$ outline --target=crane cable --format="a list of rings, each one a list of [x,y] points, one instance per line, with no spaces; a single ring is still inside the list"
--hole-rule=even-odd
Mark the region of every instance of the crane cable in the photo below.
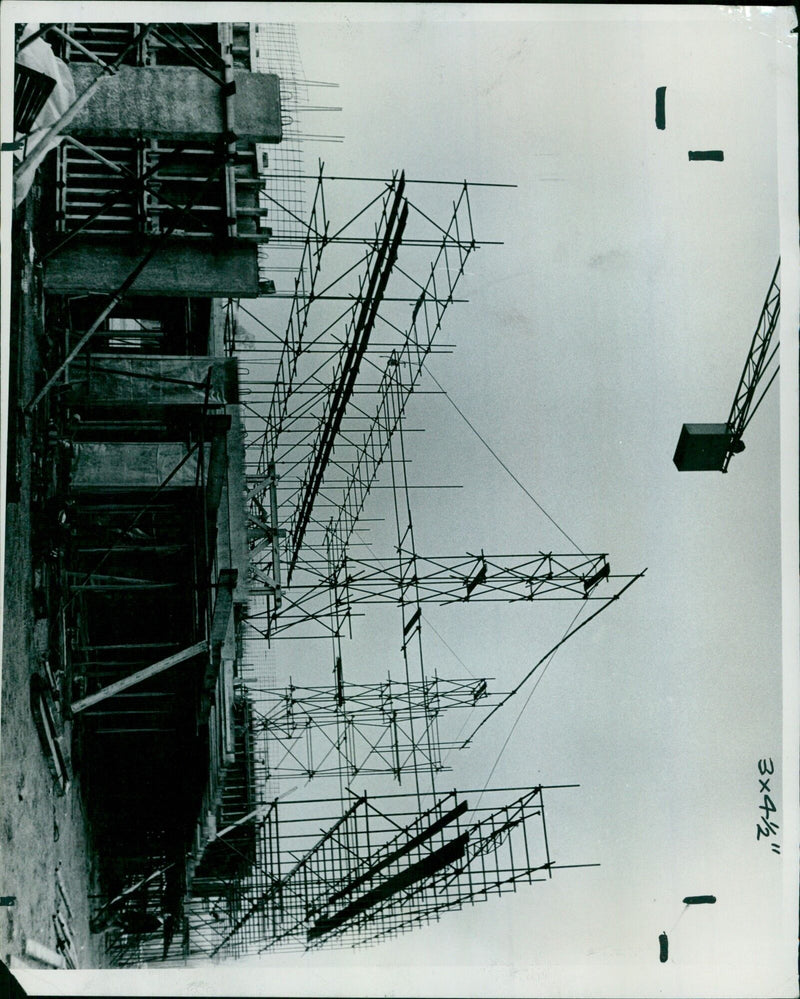
[[[513,480],[560,532],[576,549],[582,555],[587,555],[579,546],[544,508],[510,469],[479,432],[430,370],[427,366],[426,371],[437,386],[464,421],[490,453]]]
[[[567,627],[561,642],[552,649],[544,662],[543,666],[517,716],[511,725],[507,735],[498,753],[494,763],[487,777],[480,795],[472,811],[474,813],[477,809],[506,748],[531,699],[549,666],[566,637],[587,605],[582,604]]]

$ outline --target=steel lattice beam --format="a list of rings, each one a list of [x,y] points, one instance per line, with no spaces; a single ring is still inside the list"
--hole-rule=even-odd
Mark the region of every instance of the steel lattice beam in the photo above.
[[[293,599],[285,602],[279,613],[274,604],[265,611],[249,615],[254,628],[262,620],[271,638],[309,621],[320,625],[326,635],[338,633],[328,624],[334,611],[345,621],[355,606],[381,603],[402,604],[413,586],[415,602],[445,605],[472,602],[527,602],[547,600],[603,600],[610,596],[601,583],[613,580],[628,580],[629,576],[611,575],[607,554],[572,554],[540,553],[529,555],[418,556],[410,560],[402,557],[378,559],[345,558],[340,572],[330,572],[329,563],[308,558],[302,562],[303,575],[293,584]],[[259,592],[271,593],[269,586]]]
[[[726,424],[731,438],[721,471],[726,472],[732,455],[742,449],[741,440],[746,428],[777,373],[777,366],[757,403],[753,403],[756,391],[777,351],[777,343],[770,351],[780,312],[779,261],[776,266],[754,334]]]
[[[347,558],[345,572],[338,582],[346,588],[352,602],[399,602],[410,588],[415,587],[415,601],[442,604],[476,601],[510,601],[546,599],[556,596],[587,599],[601,580],[609,577],[610,572],[606,554],[574,555],[543,553],[532,555],[510,555],[418,556],[407,560],[402,552],[397,559],[371,559]],[[311,574],[316,567],[323,581],[330,582],[330,576],[322,576],[323,566],[305,561],[304,568]]]

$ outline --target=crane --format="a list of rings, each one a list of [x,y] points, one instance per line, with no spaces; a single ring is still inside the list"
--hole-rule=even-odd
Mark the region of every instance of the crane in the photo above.
[[[778,260],[749,350],[726,424],[683,424],[673,460],[679,471],[701,471],[716,470],[726,473],[732,456],[745,450],[743,435],[779,371],[779,364],[771,365],[777,353],[779,344],[774,336],[780,311],[780,290],[778,282],[780,264]],[[754,402],[757,390],[771,369],[771,374],[758,399]]]

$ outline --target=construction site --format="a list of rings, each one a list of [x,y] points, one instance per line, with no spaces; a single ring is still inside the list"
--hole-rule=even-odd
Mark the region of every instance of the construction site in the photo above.
[[[481,235],[502,184],[438,177],[332,175],[318,151],[342,138],[313,127],[337,84],[307,79],[291,24],[61,23],[17,27],[15,92],[16,186],[13,233],[2,695],[1,958],[13,968],[190,967],[269,953],[372,946],[505,893],[528,891],[596,858],[564,856],[548,833],[548,814],[562,796],[582,794],[577,783],[518,782],[495,787],[489,765],[471,785],[451,787],[454,756],[468,753],[477,731],[499,723],[561,646],[621,598],[645,570],[617,564],[607,551],[431,550],[416,491],[451,488],[414,476],[415,402],[432,388],[425,362],[450,352],[448,314],[461,308],[494,241]],[[529,670],[498,690],[492,677],[441,671],[427,617],[433,607],[462,616],[493,603],[545,621]],[[717,429],[722,450],[709,460],[695,437],[679,446],[678,468],[717,468],[738,450],[745,417],[740,409]],[[369,632],[386,646],[383,662],[363,661],[358,637]],[[764,312],[771,323],[762,362],[777,319],[777,270]]]

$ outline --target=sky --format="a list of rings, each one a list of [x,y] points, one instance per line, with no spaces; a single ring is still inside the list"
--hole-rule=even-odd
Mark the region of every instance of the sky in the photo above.
[[[551,797],[547,825],[559,863],[600,862],[459,913],[375,949],[270,957],[257,969],[212,969],[162,977],[158,985],[201,995],[232,987],[244,994],[789,995],[796,993],[796,832],[794,735],[782,734],[784,699],[793,721],[796,690],[781,677],[796,661],[794,610],[781,638],[782,568],[785,606],[795,607],[796,563],[791,499],[781,504],[781,417],[783,422],[785,488],[796,488],[796,365],[784,359],[781,379],[763,403],[727,473],[678,473],[671,458],[683,422],[725,422],[778,254],[797,234],[779,214],[779,179],[794,166],[778,156],[777,112],[794,83],[796,38],[789,9],[551,7],[321,4],[293,7],[306,76],[340,83],[329,128],[346,139],[318,150],[332,173],[382,176],[403,167],[409,177],[513,183],[517,188],[478,191],[472,206],[479,238],[504,241],[474,253],[462,288],[470,303],[451,306],[443,335],[455,352],[431,359],[430,370],[500,458],[583,551],[609,553],[613,572],[648,574],[555,656],[515,726],[527,692],[518,695],[454,762],[453,786],[493,784],[580,783]],[[498,463],[442,395],[415,398],[408,424],[427,428],[409,442],[414,482],[461,483],[462,490],[413,493],[419,552],[575,550]],[[442,675],[468,669],[507,690],[560,635],[572,614],[534,605],[427,609],[426,649]],[[378,615],[359,631],[344,655],[353,680],[399,660]],[[756,839],[759,758],[774,759],[784,783],[776,798],[783,853]],[[295,671],[315,653],[279,647],[278,670]],[[666,85],[666,130],[654,127],[655,89]],[[688,162],[688,149],[723,149],[724,162]],[[684,895],[716,894],[717,905],[683,910]],[[126,975],[117,991],[148,990],[147,977]],[[658,962],[658,933],[670,934],[670,962]],[[796,284],[788,274],[783,312],[796,308]],[[277,16],[271,3],[251,6],[253,21]]]

